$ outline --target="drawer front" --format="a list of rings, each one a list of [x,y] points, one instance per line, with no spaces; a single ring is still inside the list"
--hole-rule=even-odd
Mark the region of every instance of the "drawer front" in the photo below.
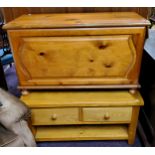
[[[32,30],[28,31],[24,30],[20,31],[14,31],[9,33],[10,39],[12,43],[13,52],[17,70],[17,73],[19,77],[20,85],[24,87],[29,86],[30,89],[32,85],[36,88],[40,86],[44,87],[61,86],[70,86],[74,85],[78,86],[95,85],[106,85],[111,84],[115,85],[124,84],[136,84],[138,77],[141,55],[142,51],[139,49],[143,46],[138,44],[143,42],[142,37],[143,29],[140,30],[136,29],[113,29],[108,29],[83,31],[79,29],[79,31],[71,31],[67,30],[62,32],[61,30],[56,33],[54,30],[49,31],[45,30],[44,31]]]
[[[112,107],[108,108],[83,108],[83,121],[103,122],[103,123],[108,122],[112,122],[117,123],[122,122],[124,122],[122,123],[127,122],[127,123],[131,121],[132,109],[132,107]]]
[[[79,120],[79,110],[75,108],[68,108],[62,109],[64,108],[60,108],[58,109],[55,108],[51,109],[32,109],[32,124],[35,125],[44,125],[61,124],[72,124],[72,123],[74,124],[78,122]]]

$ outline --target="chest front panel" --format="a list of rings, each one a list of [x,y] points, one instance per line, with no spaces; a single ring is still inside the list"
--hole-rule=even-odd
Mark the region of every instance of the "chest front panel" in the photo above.
[[[29,86],[48,86],[49,88],[53,86],[83,86],[87,85],[91,86],[96,85],[108,85],[137,84],[137,82],[142,51],[141,50],[143,43],[144,32],[145,28],[108,28],[88,29],[84,29],[73,29],[37,30],[13,30],[9,31],[9,36],[12,43],[12,47],[14,56],[16,63],[17,72],[19,76],[20,86],[26,87]]]

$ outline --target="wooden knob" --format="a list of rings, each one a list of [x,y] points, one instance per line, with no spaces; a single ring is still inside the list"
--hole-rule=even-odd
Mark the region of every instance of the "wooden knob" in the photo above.
[[[22,90],[21,94],[24,95],[28,95],[30,93],[26,90]]]
[[[129,91],[131,94],[135,94],[136,93],[136,89],[131,89]]]
[[[52,120],[56,120],[57,119],[57,115],[55,114],[53,114],[51,118]]]
[[[104,118],[106,120],[110,119],[110,117],[109,113],[105,113]]]

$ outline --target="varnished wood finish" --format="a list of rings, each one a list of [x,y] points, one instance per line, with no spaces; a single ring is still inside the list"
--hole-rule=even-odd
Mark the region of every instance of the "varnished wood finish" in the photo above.
[[[132,49],[129,48],[134,46],[131,44],[128,45],[129,40],[129,36],[117,36],[109,37],[105,36],[106,37],[76,37],[68,38],[70,37],[62,38],[43,38],[23,39],[23,44],[21,48],[21,54],[20,56],[25,67],[27,71],[28,70],[30,75],[32,79],[39,78],[48,77],[55,78],[59,77],[66,78],[81,78],[79,77],[85,78],[92,77],[90,78],[110,77],[125,76],[129,72],[130,66],[134,66],[135,58],[136,53],[134,48]],[[34,60],[33,66],[40,65],[40,69],[33,68],[31,63],[31,59]],[[32,53],[28,47],[36,50]],[[113,82],[116,78],[108,83],[113,84]],[[123,50],[119,50],[119,46],[121,46]],[[73,83],[69,82],[69,84],[74,84],[75,82],[74,80]],[[123,79],[121,80],[129,82],[127,81],[129,80]],[[46,60],[46,54],[49,57]],[[93,82],[97,83],[98,79]],[[53,82],[53,84],[59,84],[54,82]],[[38,43],[40,45],[38,48]],[[108,48],[109,43],[110,47]],[[113,55],[113,58],[110,56]],[[107,48],[104,50],[102,49]],[[62,83],[65,84],[65,82]]]
[[[145,7],[4,7],[3,9],[2,7],[3,14],[5,18],[5,21],[8,22],[24,14],[42,14],[49,13],[47,14],[58,13],[79,13],[102,12],[135,12],[141,15],[145,18],[149,17],[150,14],[149,13],[151,8]]]
[[[20,84],[19,88],[25,89],[36,89],[83,88],[87,89],[92,88],[113,88],[115,90],[97,91],[93,90],[89,91],[51,91],[31,92],[22,95],[21,100],[25,102],[32,110],[32,125],[36,130],[35,137],[37,141],[48,140],[100,140],[123,139],[127,139],[131,145],[134,141],[138,116],[139,108],[144,104],[139,92],[135,89],[139,87],[138,81],[145,35],[146,28],[150,23],[138,14],[126,12],[120,13],[96,13],[60,14],[24,15],[6,24],[3,28],[7,30],[12,49]],[[130,88],[130,90],[116,92],[117,88]]]
[[[135,94],[132,94],[128,91],[66,91],[45,92],[41,91],[42,92],[31,92],[27,95],[21,97],[21,100],[25,102],[32,110],[32,124],[36,131],[35,137],[37,141],[41,141],[48,140],[46,141],[65,140],[95,140],[128,139],[130,144],[134,142],[135,135],[136,129],[136,125],[138,118],[138,113],[137,109],[143,104],[143,100],[137,90]],[[117,124],[121,124],[121,126],[115,125]],[[62,125],[68,125],[63,127]],[[72,124],[73,126],[69,126]],[[111,124],[113,124],[111,128]],[[60,125],[58,126],[54,125]]]
[[[74,27],[94,27],[117,26],[145,26],[149,25],[149,23],[146,19],[135,13],[131,12],[115,12],[113,13],[84,13],[86,14],[79,13],[73,14],[75,13],[69,14],[32,14],[24,15],[20,17],[19,17],[12,21],[6,24],[3,28],[6,29],[26,29],[31,28],[29,29],[36,28],[34,29],[41,28],[55,28]]]
[[[90,125],[92,126],[64,126],[46,127],[39,127],[37,128],[36,139],[38,141],[61,141],[80,140],[116,140],[120,139],[121,140],[127,140],[128,138],[127,127],[119,125],[115,126],[114,125],[108,126],[94,126]]]
[[[40,92],[32,92],[25,96],[21,96],[21,100],[27,104],[30,108],[42,108],[67,107],[114,107],[112,106],[117,107],[122,106],[120,107],[137,106],[141,106],[144,104],[142,98],[138,92],[133,95],[131,94],[127,91],[75,91],[77,92],[71,91],[57,91],[49,92],[51,91],[45,92],[47,91],[42,91]]]
[[[137,128],[138,119],[140,107],[134,107],[132,113],[131,123],[129,124],[128,133],[129,136],[128,141],[129,144],[134,144],[135,136]]]
[[[131,121],[132,107],[110,107],[106,108],[83,108],[83,121],[94,122],[121,122],[121,121],[125,122],[129,122]]]
[[[49,89],[54,86],[59,88],[62,86],[74,86],[77,88],[83,85],[83,87],[88,86],[96,86],[113,84],[114,86],[119,84],[120,86],[130,84],[137,84],[138,78],[141,59],[144,36],[145,32],[145,27],[127,27],[123,28],[108,28],[86,29],[70,29],[38,30],[12,30],[8,31],[10,41],[12,46],[14,57],[16,63],[17,73],[18,74],[21,88],[25,88],[34,89],[34,87],[37,89],[44,87]],[[67,57],[71,61],[67,61],[62,55],[66,55],[66,51],[71,51],[73,48],[75,52],[68,52]],[[83,52],[85,48],[93,50],[93,51],[87,54]],[[81,51],[79,57],[75,55],[79,54],[79,50]],[[122,51],[123,52],[118,52],[118,48]],[[51,42],[54,46],[50,46]],[[126,60],[122,62],[120,59]],[[46,41],[50,44],[45,44]],[[128,62],[131,65],[127,66]],[[37,68],[32,66],[36,66],[37,62]],[[54,75],[58,77],[53,78]],[[57,49],[59,46],[60,50]],[[33,39],[35,35],[35,40]],[[57,41],[53,39],[54,37]],[[77,44],[80,46],[75,46]],[[114,55],[109,53],[114,53]],[[106,59],[103,57],[105,55]],[[42,74],[44,76],[42,79]],[[99,71],[100,77],[98,74]],[[108,38],[110,39],[108,42]],[[118,47],[122,46],[122,48]],[[100,57],[100,55],[104,55]],[[26,59],[28,55],[28,59]]]
[[[73,84],[77,83],[80,84],[84,84],[80,78],[84,78],[87,80],[89,77],[94,78],[94,83],[98,84],[99,78],[106,77],[110,78],[111,77],[114,79],[107,81],[106,79],[104,80],[106,84],[115,84],[118,80],[117,76],[122,83],[129,83],[126,77],[130,71],[135,62],[136,52],[130,36],[126,35],[122,36],[117,35],[119,36],[115,36],[79,37],[34,37],[20,39],[23,45],[19,47],[20,51],[16,51],[21,54],[19,56],[22,61],[23,66],[29,75],[32,79],[36,79],[36,84],[38,79],[42,79],[45,77],[53,79],[53,82],[48,82],[54,85],[59,85],[59,82],[54,79],[61,78],[71,78],[76,80],[62,80],[62,85],[69,84]],[[43,82],[37,83],[41,85],[47,85]],[[32,67],[37,66],[39,67]],[[80,80],[79,82],[78,77]]]
[[[32,124],[35,125],[48,125],[65,124],[76,124],[79,120],[79,109],[77,108],[58,108],[60,109],[55,108],[51,109],[49,108],[47,109],[44,108],[40,109],[32,109]]]
[[[56,90],[61,90],[66,89],[64,90],[69,89],[67,90],[80,89],[87,90],[95,88],[94,89],[98,88],[96,89],[101,90],[99,89],[104,90],[113,89],[117,88],[118,90],[121,89],[130,89],[128,88],[134,89],[132,88],[136,89],[142,87],[138,84],[132,84],[128,85],[130,84],[126,85],[128,84],[125,84],[121,85],[92,85],[94,86],[90,85],[83,85],[77,86],[73,85],[69,86],[68,85],[66,86],[18,86],[19,89],[29,89],[33,90],[38,89],[42,90],[40,89],[49,90],[47,89]]]
[[[90,108],[52,108],[44,109],[46,108],[38,109],[32,109],[31,123],[33,127],[40,125],[68,125],[86,124],[127,124],[131,122],[131,118],[132,108],[130,107],[126,108],[124,107],[102,108],[93,108],[98,110],[94,111],[97,113],[88,113],[88,110],[90,110]]]
[[[36,132],[37,131],[35,126],[32,125],[32,119],[30,117],[27,122],[28,122],[28,127],[29,127],[31,131],[35,138]]]

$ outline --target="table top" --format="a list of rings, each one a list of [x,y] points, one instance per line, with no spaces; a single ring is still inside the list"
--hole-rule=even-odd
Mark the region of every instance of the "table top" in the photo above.
[[[138,14],[134,12],[110,12],[108,13],[76,13],[56,14],[31,14],[23,15],[8,23],[3,26],[4,29],[28,29],[39,28],[37,29],[46,28],[73,28],[78,27],[76,28],[83,27],[85,28],[90,27],[98,27],[117,26],[145,26],[150,25],[150,22]]]
[[[108,107],[110,106],[114,107],[118,106],[139,106],[144,104],[141,96],[139,92],[138,91],[133,95],[127,91],[97,91],[94,90],[90,91],[43,91],[37,92],[39,91],[33,91],[29,93],[26,95],[21,96],[21,100],[26,103],[29,107],[33,108],[35,107],[39,108],[44,107],[70,107],[87,106],[91,107],[102,106]]]

